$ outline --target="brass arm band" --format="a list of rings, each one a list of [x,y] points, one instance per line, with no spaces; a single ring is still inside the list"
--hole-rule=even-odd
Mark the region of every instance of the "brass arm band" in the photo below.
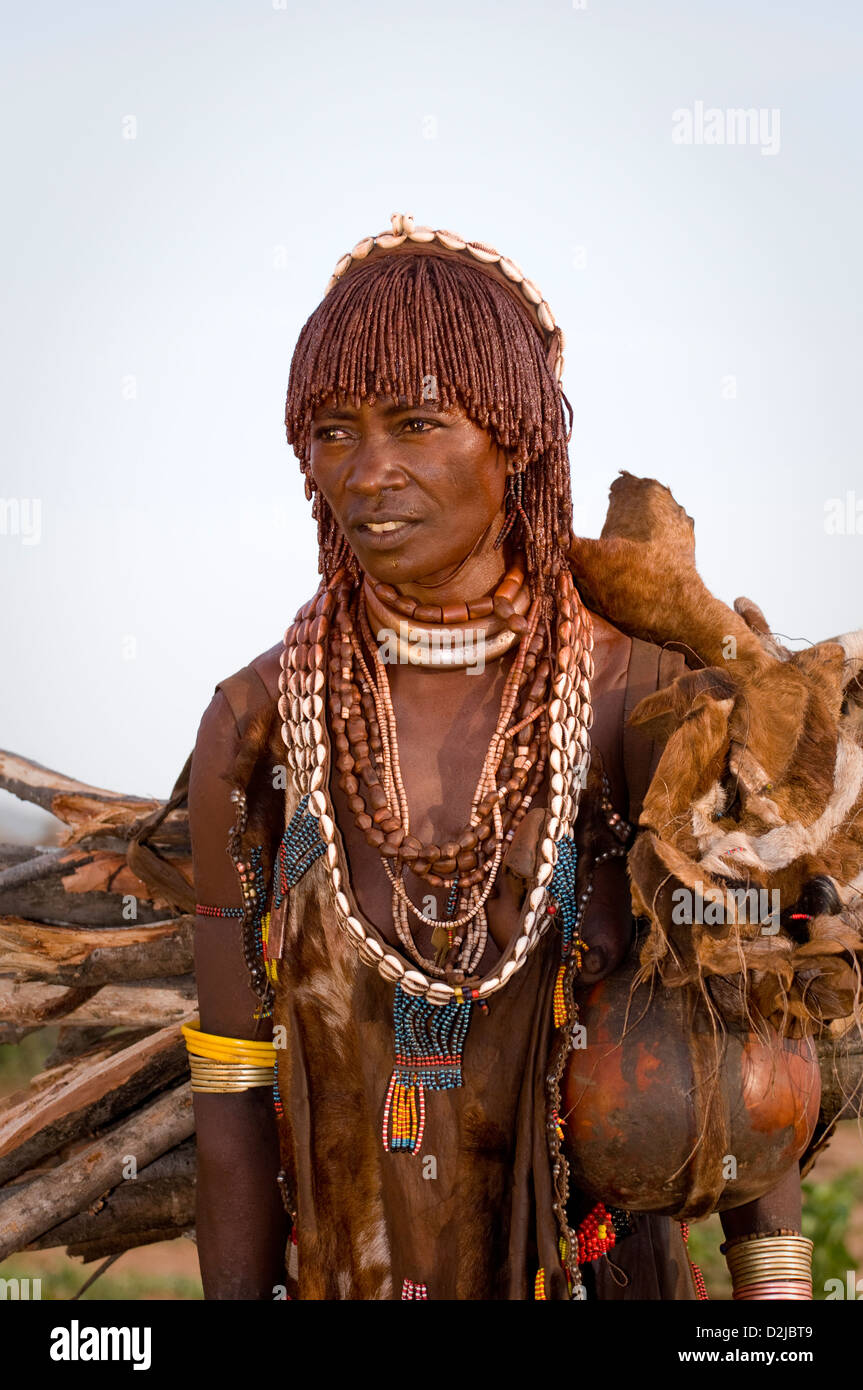
[[[239,1063],[223,1063],[190,1055],[191,1086],[192,1092],[226,1092],[243,1091],[260,1086],[269,1087],[273,1082],[273,1067],[269,1065],[255,1065]]]
[[[746,1300],[771,1299],[812,1299],[811,1270],[813,1245],[811,1241],[797,1234],[767,1235],[749,1240],[737,1241],[725,1249],[726,1258],[732,1281],[734,1298]]]
[[[237,1039],[204,1033],[190,1025],[183,1025],[182,1032],[186,1042],[191,1074],[191,1088],[193,1092],[237,1092],[257,1087],[272,1086],[276,1052],[273,1042],[258,1042],[246,1039]]]

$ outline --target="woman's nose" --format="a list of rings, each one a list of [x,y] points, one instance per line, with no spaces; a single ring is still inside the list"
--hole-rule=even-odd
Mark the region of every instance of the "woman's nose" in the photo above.
[[[406,480],[405,475],[399,463],[398,448],[395,442],[386,437],[374,436],[363,439],[351,453],[347,466],[345,485],[348,490],[366,496],[376,495],[383,490],[404,487]]]

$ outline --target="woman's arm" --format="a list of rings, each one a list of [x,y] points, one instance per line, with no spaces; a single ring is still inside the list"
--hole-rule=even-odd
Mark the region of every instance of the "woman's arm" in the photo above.
[[[262,1087],[239,1093],[194,1095],[197,1136],[197,1241],[205,1298],[270,1300],[285,1278],[284,1256],[288,1230],[277,1181],[280,1157],[271,1089]],[[228,836],[235,816],[225,775],[232,767],[238,743],[236,724],[224,696],[218,692],[203,716],[195,748],[188,796],[196,901],[211,906],[241,906],[242,900],[234,866],[227,852]],[[242,948],[242,925],[238,920],[198,917],[196,924],[196,977],[202,1031],[231,1037],[267,1040],[273,1035],[270,1021],[254,1019],[258,1001],[250,986]]]
[[[794,1164],[782,1180],[769,1192],[759,1199],[722,1212],[720,1218],[726,1239],[759,1233],[767,1234],[780,1229],[801,1230],[802,1204],[801,1184],[798,1164]]]
[[[757,1200],[721,1213],[725,1239],[735,1246],[727,1254],[736,1298],[764,1297],[764,1284],[758,1280],[773,1280],[770,1297],[780,1301],[786,1298],[799,1297],[800,1282],[810,1275],[810,1245],[787,1233],[799,1232],[803,1206],[800,1191],[800,1170],[796,1164],[778,1184]],[[735,1265],[734,1261],[740,1254],[748,1264]],[[759,1263],[759,1245],[767,1255]],[[812,1291],[807,1286],[807,1297],[812,1297]]]

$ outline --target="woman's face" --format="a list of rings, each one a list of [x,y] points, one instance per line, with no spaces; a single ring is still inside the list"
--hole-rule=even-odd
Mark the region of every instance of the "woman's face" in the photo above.
[[[490,544],[502,523],[507,467],[506,454],[458,407],[443,409],[433,400],[411,408],[391,398],[356,407],[327,402],[314,415],[311,432],[311,473],[365,572],[378,581],[419,583],[455,566],[468,555],[484,532],[490,529]]]

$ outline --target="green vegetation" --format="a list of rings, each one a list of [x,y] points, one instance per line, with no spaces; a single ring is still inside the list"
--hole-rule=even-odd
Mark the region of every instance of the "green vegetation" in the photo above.
[[[719,1248],[724,1239],[719,1214],[714,1214],[706,1220],[690,1226],[688,1247],[690,1259],[700,1268],[704,1276],[710,1301],[731,1300],[731,1282],[725,1259]]]
[[[109,1268],[81,1297],[80,1301],[201,1300],[203,1296],[200,1280],[181,1274],[161,1274],[134,1268],[136,1252],[130,1251]],[[71,1299],[99,1267],[100,1260],[83,1265],[59,1251],[49,1259],[42,1255],[32,1258],[25,1254],[13,1256],[0,1265],[0,1279],[41,1279],[41,1301],[66,1301]],[[123,1260],[128,1261],[129,1269],[123,1270]]]
[[[813,1241],[813,1297],[823,1301],[826,1280],[839,1278],[845,1284],[847,1271],[855,1269],[856,1259],[847,1249],[846,1240],[851,1212],[863,1199],[863,1168],[853,1168],[828,1181],[803,1183],[803,1234]],[[718,1249],[724,1238],[719,1215],[715,1214],[706,1220],[690,1227],[689,1256],[703,1271],[711,1300],[726,1300],[731,1298],[731,1284],[725,1260]],[[863,1270],[857,1270],[858,1277],[863,1275]]]
[[[0,1097],[4,1097],[23,1087],[44,1068],[45,1061],[55,1046],[59,1028],[49,1027],[29,1033],[20,1043],[0,1045]]]
[[[813,1241],[813,1294],[816,1299],[823,1299],[826,1280],[838,1278],[845,1283],[846,1272],[855,1268],[855,1261],[845,1243],[852,1208],[863,1199],[863,1168],[853,1168],[826,1182],[803,1182],[803,1234]]]

